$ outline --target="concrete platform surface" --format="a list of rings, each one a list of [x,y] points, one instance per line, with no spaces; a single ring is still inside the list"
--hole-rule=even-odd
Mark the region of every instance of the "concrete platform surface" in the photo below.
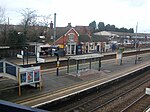
[[[56,92],[64,90],[64,88],[71,87],[74,85],[82,84],[82,83],[94,80],[100,79],[103,81],[109,80],[114,77],[111,76],[119,76],[124,74],[135,70],[147,65],[150,65],[150,53],[145,54],[141,55],[143,58],[143,60],[138,62],[139,63],[135,64],[134,63],[135,56],[131,56],[129,57],[123,58],[123,63],[122,65],[118,65],[114,62],[117,60],[113,59],[104,61],[102,63],[101,71],[93,70],[90,71],[88,70],[81,73],[80,76],[66,74],[66,71],[63,67],[60,71],[60,75],[58,76],[56,76],[55,70],[51,71],[51,69],[42,71],[42,80],[43,86],[41,91],[39,88],[35,88],[30,86],[27,86],[21,87],[22,96],[18,96],[18,89],[16,86],[16,82],[13,82],[13,81],[6,78],[0,78],[0,99],[1,99],[13,102],[18,102],[25,99],[32,98],[36,96],[39,96],[44,93],[50,93],[52,94]],[[6,89],[8,88],[12,87],[11,88],[16,87],[13,89]],[[93,65],[96,65],[96,63],[93,63]],[[95,66],[93,69],[97,69]]]

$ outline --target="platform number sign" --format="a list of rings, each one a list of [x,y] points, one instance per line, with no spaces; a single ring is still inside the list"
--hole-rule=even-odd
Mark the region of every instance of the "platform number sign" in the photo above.
[[[31,67],[29,68],[21,68],[20,71],[20,85],[26,85],[39,82],[41,81],[40,74],[40,67]]]

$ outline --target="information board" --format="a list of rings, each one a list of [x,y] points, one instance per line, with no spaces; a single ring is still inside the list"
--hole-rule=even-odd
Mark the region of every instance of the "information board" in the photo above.
[[[41,79],[40,74],[41,76],[40,70],[40,66],[36,67],[32,67],[24,68],[20,68],[20,85],[26,85],[36,83],[41,81]]]

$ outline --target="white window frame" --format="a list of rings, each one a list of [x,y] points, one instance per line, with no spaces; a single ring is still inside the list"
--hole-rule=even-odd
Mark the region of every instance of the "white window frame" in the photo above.
[[[68,35],[70,36],[68,38],[69,42],[74,42],[74,38],[75,34],[74,33],[70,33]]]

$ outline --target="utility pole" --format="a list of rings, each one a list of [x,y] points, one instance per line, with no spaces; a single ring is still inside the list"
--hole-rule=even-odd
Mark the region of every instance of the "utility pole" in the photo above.
[[[35,49],[36,53],[35,51],[36,61],[36,65],[38,63],[37,58],[37,36],[36,38],[36,48]]]
[[[136,64],[138,60],[137,59],[137,31],[138,27],[138,23],[137,21],[136,29],[136,33],[135,37],[136,35],[135,40],[135,53],[136,51],[135,63]]]
[[[56,33],[56,13],[54,13],[54,45],[55,45]]]
[[[137,47],[137,33],[138,25],[138,21],[136,27],[136,32],[135,37],[136,35],[135,40],[135,50]]]
[[[8,27],[9,25],[9,21],[10,21],[8,16]]]
[[[57,57],[57,61],[56,66],[57,67],[56,71],[56,75],[59,76],[59,69],[60,65],[59,58],[59,46],[57,49],[57,52],[55,51],[54,55],[58,56]],[[56,32],[56,13],[54,13],[54,46],[55,46]]]

